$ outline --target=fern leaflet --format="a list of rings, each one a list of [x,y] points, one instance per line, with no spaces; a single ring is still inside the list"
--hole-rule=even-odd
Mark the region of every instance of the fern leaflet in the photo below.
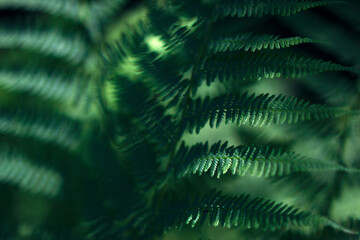
[[[67,74],[55,71],[51,72],[48,72],[42,69],[33,69],[28,67],[20,69],[16,68],[8,69],[9,68],[0,69],[0,87],[12,92],[27,93],[34,96],[38,96],[48,100],[53,100],[68,103],[72,103],[76,104],[79,99],[85,92],[86,86],[85,77],[79,75],[69,76]]]
[[[80,6],[77,0],[48,0],[44,1],[40,0],[0,0],[0,9],[23,9],[33,11],[41,11],[47,13],[51,15],[63,16],[72,19],[78,19],[78,15]]]
[[[0,48],[19,48],[27,50],[36,51],[51,56],[64,59],[74,64],[77,64],[84,60],[87,54],[87,47],[85,42],[79,34],[69,37],[58,31],[54,30],[27,27],[25,30],[23,27],[13,27],[0,28]]]
[[[251,51],[253,52],[258,50],[267,49],[279,49],[297,45],[305,43],[323,43],[309,38],[294,37],[288,38],[280,38],[279,36],[269,35],[258,35],[250,33],[245,33],[232,37],[225,37],[214,40],[209,43],[209,50],[213,52],[222,52],[238,50]]]
[[[7,134],[19,137],[31,138],[43,142],[48,142],[53,143],[70,150],[74,150],[80,145],[80,132],[81,134],[80,122],[76,121],[65,116],[49,112],[41,112],[32,108],[27,109],[25,108],[18,109],[14,108],[12,109],[0,109],[0,133]]]
[[[216,12],[214,15],[214,20],[221,19],[227,17],[261,17],[264,15],[274,15],[289,16],[296,13],[307,10],[311,8],[318,7],[326,5],[338,3],[342,3],[344,1],[332,0],[321,0],[317,1],[299,0],[244,0],[240,1],[236,0],[229,0],[227,1],[221,1],[216,7]]]
[[[228,147],[226,142],[222,144],[218,142],[209,148],[207,142],[204,144],[200,143],[195,145],[189,149],[183,145],[179,149],[175,160],[180,164],[177,175],[178,179],[188,175],[196,174],[201,175],[206,172],[210,172],[211,177],[216,176],[218,179],[222,175],[228,172],[242,176],[248,173],[251,175],[261,177],[289,175],[294,172],[299,172],[317,170],[331,170],[356,171],[352,169],[349,169],[335,162],[323,161],[302,156],[293,152],[286,152],[278,148],[275,148],[268,145],[248,145],[232,146]]]
[[[184,127],[191,132],[195,129],[197,133],[209,122],[210,127],[219,126],[221,122],[225,119],[225,123],[234,123],[238,126],[248,123],[252,127],[268,126],[272,124],[291,124],[303,121],[331,119],[337,117],[353,114],[358,114],[357,112],[353,112],[345,108],[339,107],[330,107],[325,105],[315,104],[289,96],[277,95],[261,94],[257,96],[245,93],[242,95],[224,95],[211,99],[208,97],[203,100],[199,99],[190,102],[189,110],[187,111],[184,123]]]
[[[216,53],[205,60],[199,74],[199,79],[205,79],[208,85],[217,78],[221,81],[232,80],[240,80],[255,81],[267,78],[283,77],[284,78],[299,78],[307,75],[319,73],[327,71],[355,71],[353,68],[344,66],[330,62],[326,62],[317,59],[300,57],[295,55],[290,55],[282,53],[262,52],[263,51],[253,52],[246,52],[232,51],[234,52]]]
[[[345,229],[328,219],[318,215],[313,215],[307,212],[301,211],[293,207],[261,198],[252,198],[248,195],[243,194],[239,196],[234,197],[222,195],[221,192],[213,191],[205,197],[199,198],[192,202],[188,200],[177,204],[176,206],[170,206],[162,211],[162,215],[158,216],[155,220],[158,226],[164,226],[164,232],[174,226],[180,228],[189,223],[193,228],[197,224],[203,225],[208,218],[209,225],[226,227],[230,228],[232,227],[259,228],[263,230],[274,230],[283,228],[308,226],[329,225],[340,230],[353,233],[351,230]]]
[[[13,184],[18,186],[22,189],[30,192],[35,194],[39,194],[47,196],[52,197],[56,196],[59,192],[61,188],[63,181],[61,175],[54,171],[43,167],[38,167],[33,164],[25,157],[21,154],[9,149],[2,149],[0,152],[0,182],[4,182]]]

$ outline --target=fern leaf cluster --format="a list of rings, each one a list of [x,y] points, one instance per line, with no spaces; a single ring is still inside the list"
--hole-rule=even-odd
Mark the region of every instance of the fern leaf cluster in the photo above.
[[[79,240],[154,239],[289,239],[294,236],[298,239],[348,239],[359,234],[358,226],[341,220],[360,217],[356,210],[359,167],[356,129],[359,113],[359,65],[356,22],[348,6],[360,7],[355,3],[332,0],[66,0],[59,1],[21,0],[0,0],[0,144],[7,146],[0,151],[0,192],[1,196],[0,237],[8,239],[75,239]],[[238,228],[234,231],[219,230],[215,227]]]

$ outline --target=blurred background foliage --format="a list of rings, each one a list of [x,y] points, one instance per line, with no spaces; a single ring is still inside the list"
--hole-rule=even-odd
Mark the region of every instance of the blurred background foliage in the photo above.
[[[99,218],[105,210],[97,203],[101,202],[114,211],[103,215],[108,217],[129,216],[140,206],[133,206],[137,195],[131,187],[134,183],[127,179],[126,169],[119,170],[109,137],[103,133],[108,127],[107,111],[116,108],[115,87],[106,81],[100,51],[104,46],[115,42],[125,35],[135,34],[147,20],[147,7],[142,0],[69,0],[27,1],[0,0],[0,239],[97,239],[107,225],[89,234],[86,230],[92,224],[108,220]],[[194,185],[207,189],[218,187],[226,193],[235,195],[243,192],[289,204],[327,216],[347,227],[359,229],[360,209],[360,178],[355,174],[339,172],[322,174],[310,172],[275,178],[266,178],[225,176],[221,181],[195,176],[190,178],[178,191],[196,191]],[[309,37],[327,44],[305,44],[291,50],[303,54],[360,69],[360,1],[353,0],[346,3],[317,8],[287,17],[267,16],[260,18],[227,19],[223,20],[220,32],[251,32],[289,37],[296,36]],[[335,161],[348,166],[360,166],[360,120],[355,118],[335,119],[329,123],[317,122],[264,128],[238,127],[228,125],[215,129],[207,127],[198,134],[188,134],[182,139],[189,144],[205,140],[211,144],[223,139],[235,145],[251,143],[274,143],[310,157]],[[286,79],[280,78],[260,82],[254,85],[230,82],[200,87],[198,95],[216,96],[239,89],[257,93],[283,94],[300,97],[315,103],[360,109],[360,80],[358,74],[344,72],[316,74],[298,79]],[[259,230],[226,229],[210,227],[192,229],[172,230],[165,235],[164,239],[341,239],[359,239],[359,237],[343,234],[327,227],[323,229],[309,229],[287,232],[263,232]],[[130,62],[122,66],[122,71],[136,75],[136,68]],[[161,49],[155,39],[152,43],[155,49]],[[119,199],[107,198],[109,191]],[[124,192],[132,197],[123,199]]]

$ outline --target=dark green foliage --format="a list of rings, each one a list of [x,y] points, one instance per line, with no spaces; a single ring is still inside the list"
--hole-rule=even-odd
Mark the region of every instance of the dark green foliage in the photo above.
[[[40,239],[114,240],[119,239],[322,239],[350,239],[358,237],[359,230],[357,206],[359,174],[357,122],[359,118],[359,70],[358,18],[354,13],[359,3],[328,0],[64,0],[0,0],[0,140],[2,147],[0,153],[0,238],[25,240]],[[220,230],[212,228],[218,226],[235,229]],[[349,201],[343,196],[354,196]]]

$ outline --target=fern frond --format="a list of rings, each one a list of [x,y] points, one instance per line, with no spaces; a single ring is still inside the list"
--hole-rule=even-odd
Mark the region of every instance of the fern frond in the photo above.
[[[87,54],[87,48],[85,40],[77,33],[70,37],[56,30],[40,28],[20,27],[9,26],[0,28],[0,48],[4,49],[9,48],[14,49],[18,48],[28,50],[39,52],[43,54],[58,58],[62,58],[74,64],[77,64],[84,60]]]
[[[137,62],[141,66],[144,77],[151,77],[151,80],[148,80],[151,86],[153,94],[156,94],[158,99],[161,101],[165,101],[169,100],[173,102],[171,105],[176,105],[178,102],[181,94],[185,92],[188,87],[188,79],[182,79],[182,75],[179,70],[176,61],[173,59],[169,59],[170,57],[167,58],[166,61],[162,59],[158,59],[154,54],[142,54],[145,56]]]
[[[10,69],[6,68],[0,69],[0,87],[8,91],[22,93],[27,93],[33,96],[38,96],[46,100],[52,100],[66,103],[77,104],[79,99],[85,93],[84,89],[86,89],[86,80],[83,76],[77,75],[72,76],[56,71],[50,72],[40,69],[35,70],[29,67],[27,68],[14,68]]]
[[[43,167],[39,167],[31,163],[26,157],[19,153],[14,150],[8,148],[0,150],[0,182],[14,184],[12,185],[17,185],[23,190],[28,191],[32,193],[52,197],[56,196],[60,192],[63,181],[62,176],[58,173],[52,170]]]
[[[341,3],[344,1],[332,0],[320,0],[316,1],[300,0],[244,0],[240,1],[236,0],[230,0],[228,1],[218,1],[220,2],[215,9],[214,20],[221,19],[227,17],[260,17],[264,15],[272,15],[289,16],[293,14],[313,8],[336,3]]]
[[[245,34],[240,34],[234,37],[225,37],[214,40],[209,43],[209,50],[216,53],[219,52],[233,51],[238,50],[251,51],[253,52],[258,50],[267,49],[278,49],[285,48],[296,45],[307,43],[322,43],[324,42],[314,40],[309,38],[294,37],[288,38],[280,38],[279,36],[269,35],[258,35],[251,33],[243,33]]]
[[[212,191],[209,195],[193,202],[187,202],[183,203],[178,206],[172,206],[162,212],[163,216],[156,218],[157,225],[165,226],[165,231],[174,226],[180,228],[189,223],[193,228],[197,224],[203,225],[208,218],[209,225],[227,227],[237,227],[252,228],[273,231],[282,228],[325,225],[330,225],[330,221],[323,217],[305,212],[284,204],[273,201],[260,198],[252,198],[248,195],[243,194],[239,196],[234,197],[222,195],[221,192]]]
[[[330,107],[325,105],[315,104],[289,96],[277,95],[261,94],[257,96],[245,93],[242,95],[223,95],[213,99],[208,97],[203,100],[199,99],[190,102],[189,109],[186,115],[184,123],[185,127],[191,132],[195,129],[197,133],[209,122],[210,127],[219,126],[224,119],[226,124],[230,123],[234,123],[238,126],[248,123],[252,127],[268,126],[272,124],[291,124],[303,121],[309,121],[330,119],[346,115],[357,114],[341,107]]]
[[[61,16],[71,19],[78,19],[78,17],[80,6],[78,0],[49,0],[45,1],[39,0],[0,0],[0,9],[21,9],[33,11],[41,11],[50,14],[50,15]]]
[[[290,78],[299,78],[303,76],[329,71],[355,71],[353,68],[344,66],[330,62],[331,61],[325,62],[321,60],[317,59],[300,57],[295,55],[290,55],[282,53],[264,52],[260,51],[252,53],[248,52],[233,52],[217,53],[205,60],[198,76],[202,79],[206,79],[208,85],[217,78],[221,81],[232,80],[239,80],[256,81],[265,78],[273,78],[277,77]]]
[[[149,11],[148,17],[151,23],[151,30],[157,34],[161,34],[162,38],[170,45],[169,48],[171,48],[177,45],[188,41],[191,35],[196,32],[195,30],[204,23],[204,21],[207,16],[199,16],[196,14],[193,16],[189,16],[187,11],[182,12],[184,5],[190,6],[190,9],[194,10],[194,6],[199,7],[198,2],[191,1],[191,2],[182,1],[178,1],[175,5],[176,10],[169,8],[165,5],[161,4],[157,4],[156,1],[148,1]],[[158,5],[163,5],[161,7]],[[200,10],[196,9],[195,11]],[[173,3],[175,2],[171,1]]]
[[[227,142],[223,143],[222,145],[220,141],[210,147],[207,142],[204,144],[200,143],[189,148],[183,145],[179,149],[175,160],[180,164],[178,173],[176,173],[177,178],[181,178],[185,176],[197,174],[200,175],[209,171],[211,177],[216,176],[217,178],[229,172],[234,175],[238,175],[243,176],[248,173],[251,175],[259,177],[280,176],[287,175],[296,172],[303,172],[316,170],[321,171],[330,170],[353,171],[335,162],[326,161],[309,158],[292,152],[286,152],[279,148],[272,147],[268,145],[253,145],[227,146]]]
[[[68,150],[74,150],[80,145],[80,135],[81,131],[80,122],[74,120],[62,115],[52,112],[44,112],[31,108],[27,109],[23,107],[18,109],[14,108],[8,109],[6,108],[0,109],[0,133],[37,140],[47,143],[47,142],[56,144]]]
[[[172,118],[172,116],[166,113],[166,108],[160,104],[157,98],[153,96],[152,92],[144,82],[133,82],[121,77],[112,79],[112,81],[116,88],[115,94],[117,99],[117,105],[120,119],[118,127],[119,127],[117,134],[125,136],[127,137],[123,140],[130,139],[134,139],[136,145],[146,141],[157,144],[161,148],[174,141],[174,130],[176,127],[175,123]],[[125,140],[123,148],[128,149],[130,144],[130,148],[135,146],[126,141]],[[132,120],[128,119],[131,115]]]

